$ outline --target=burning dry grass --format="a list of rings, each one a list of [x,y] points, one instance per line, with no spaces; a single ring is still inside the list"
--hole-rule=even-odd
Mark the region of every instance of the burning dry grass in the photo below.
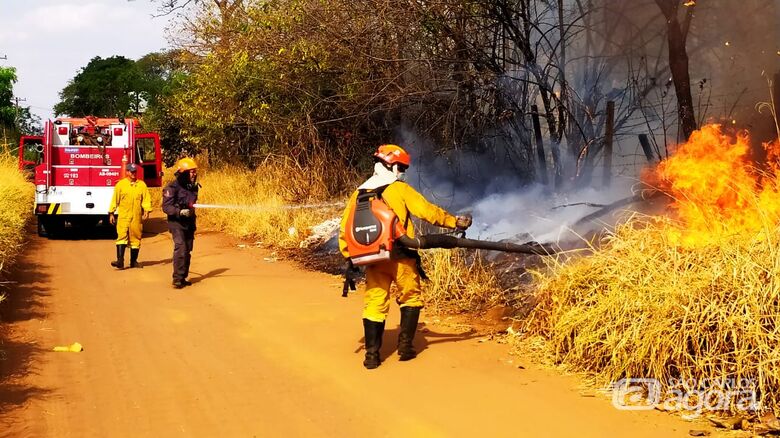
[[[774,205],[780,202],[776,189],[779,180],[774,176],[759,177],[756,172],[737,172],[727,166],[714,173],[706,161],[726,157],[733,164],[743,163],[743,156],[720,155],[709,139],[699,137],[712,152],[674,174],[667,173],[680,162],[671,162],[660,167],[662,186],[676,199],[672,205],[676,219],[636,217],[616,230],[593,255],[565,264],[553,264],[550,274],[540,275],[538,305],[526,323],[527,333],[541,336],[553,360],[577,370],[589,372],[601,383],[613,382],[623,378],[655,378],[667,385],[675,379],[702,382],[730,382],[749,381],[755,386],[765,407],[775,408],[780,404],[780,262],[780,218]],[[685,144],[678,153],[687,157]],[[740,141],[732,139],[731,144],[740,147]]]
[[[24,237],[24,228],[32,212],[32,202],[34,198],[34,188],[17,169],[17,162],[14,157],[0,153],[0,269],[7,267],[12,263],[19,250]]]
[[[345,174],[354,178],[353,174],[342,169],[334,169],[333,163],[311,163],[307,170],[288,158],[281,157],[268,159],[265,164],[253,172],[233,167],[206,170],[200,173],[202,186],[198,203],[236,206],[240,208],[224,209],[199,209],[199,222],[206,226],[224,231],[241,238],[258,239],[267,245],[286,248],[297,247],[300,241],[307,237],[311,227],[331,218],[340,216],[344,206],[338,205],[329,205],[323,208],[299,208],[294,206],[338,203],[344,196],[343,188],[348,180]],[[331,174],[340,171],[339,177]]]

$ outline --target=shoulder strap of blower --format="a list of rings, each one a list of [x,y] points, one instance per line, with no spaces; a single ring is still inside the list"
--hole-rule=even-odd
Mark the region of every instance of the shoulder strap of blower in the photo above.
[[[376,189],[372,190],[373,193],[376,193],[377,198],[382,200],[384,203],[383,195],[384,191],[392,184],[396,183],[401,183],[401,181],[396,181],[396,182],[383,186],[381,186]],[[407,208],[407,213],[404,221],[403,228],[406,230],[408,227],[410,216],[408,209]],[[388,208],[390,208],[389,206],[388,204]]]

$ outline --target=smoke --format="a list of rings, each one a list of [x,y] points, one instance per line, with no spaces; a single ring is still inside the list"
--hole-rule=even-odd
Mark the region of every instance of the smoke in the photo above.
[[[637,181],[632,178],[616,178],[608,189],[588,187],[578,189],[571,188],[561,193],[554,193],[550,187],[530,182],[529,174],[518,173],[510,145],[498,142],[482,153],[459,150],[437,155],[432,152],[435,148],[408,130],[400,130],[400,141],[412,156],[412,165],[407,173],[407,182],[420,191],[427,199],[454,214],[471,213],[475,222],[468,231],[469,237],[487,240],[509,240],[521,242],[532,240],[542,243],[571,241],[578,239],[580,235],[603,228],[604,222],[581,225],[572,229],[578,221],[598,208],[585,205],[563,206],[576,203],[608,204],[631,195],[631,188]]]
[[[469,233],[478,239],[497,240],[507,239],[523,241],[532,240],[542,243],[571,241],[579,239],[581,235],[596,231],[604,226],[605,222],[597,222],[585,224],[577,224],[581,219],[600,208],[582,203],[606,205],[631,195],[629,186],[617,185],[605,190],[587,188],[570,193],[564,196],[548,194],[544,187],[537,185],[519,193],[496,193],[475,202],[472,213],[475,221]],[[609,221],[611,217],[605,217],[603,221]]]
[[[757,103],[768,101],[770,93],[767,80],[780,71],[780,28],[777,24],[780,17],[780,3],[776,0],[700,0],[685,3],[695,8],[686,41],[691,88],[697,124],[715,122],[750,130],[760,149],[760,142],[774,138],[773,122],[768,113],[760,114],[756,108]],[[648,133],[660,143],[675,143],[676,138],[666,126],[675,126],[677,116],[669,67],[666,21],[655,2],[619,2],[600,0],[595,13],[588,16],[585,20],[598,30],[593,36],[598,42],[589,46],[597,52],[585,53],[588,39],[581,38],[572,45],[573,60],[578,58],[590,63],[588,55],[605,59],[616,66],[606,70],[606,75],[597,79],[604,81],[614,80],[618,84],[617,88],[623,88],[629,75],[637,75],[643,91],[648,91],[643,100],[644,116],[649,118]],[[587,70],[579,61],[567,66],[579,92],[585,92],[591,84],[579,80],[578,72]],[[688,6],[681,6],[677,15],[682,23]],[[634,123],[636,130],[642,129],[640,123]],[[644,89],[649,83],[656,84],[650,88]]]
[[[754,140],[754,148],[760,149],[760,142],[772,140],[776,135],[771,117],[767,111],[760,115],[756,108],[757,103],[770,101],[770,90],[766,81],[780,71],[780,28],[777,21],[780,16],[780,6],[777,0],[749,0],[737,2],[726,0],[699,1],[697,15],[693,20],[688,45],[691,56],[690,68],[694,95],[698,103],[697,112],[701,121],[711,120],[734,125],[739,128],[749,129]],[[702,86],[703,79],[708,81]]]

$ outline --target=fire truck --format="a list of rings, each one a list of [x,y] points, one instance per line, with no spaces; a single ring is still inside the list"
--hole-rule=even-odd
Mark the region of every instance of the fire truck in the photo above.
[[[82,118],[62,118],[46,121],[42,136],[22,136],[19,146],[19,168],[33,180],[36,188],[34,211],[38,221],[38,234],[42,236],[58,235],[68,224],[72,227],[91,226],[108,223],[108,210],[114,186],[125,174],[125,164],[134,162],[140,167],[138,176],[150,187],[160,187],[162,180],[161,152],[159,137],[156,133],[141,133],[138,121],[130,118],[99,118],[90,116]]]

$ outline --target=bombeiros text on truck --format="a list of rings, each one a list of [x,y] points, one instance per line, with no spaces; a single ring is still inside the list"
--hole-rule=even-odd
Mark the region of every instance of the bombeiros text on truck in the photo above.
[[[29,174],[36,187],[34,212],[37,218],[39,235],[49,235],[59,233],[68,223],[72,226],[94,226],[101,222],[107,223],[107,215],[114,185],[125,176],[125,164],[137,163],[143,171],[139,175],[149,187],[160,187],[162,180],[162,168],[159,136],[155,133],[141,133],[138,121],[130,118],[100,118],[89,116],[81,118],[62,118],[46,121],[42,136],[22,136],[19,146],[19,168]]]

